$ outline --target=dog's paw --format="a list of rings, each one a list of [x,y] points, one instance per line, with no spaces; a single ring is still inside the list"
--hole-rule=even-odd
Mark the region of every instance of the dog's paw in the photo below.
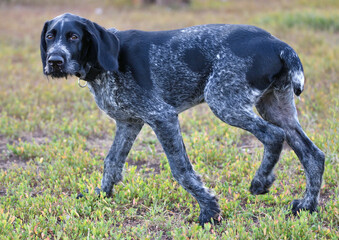
[[[316,212],[317,210],[317,203],[314,201],[310,201],[307,199],[295,199],[297,200],[293,200],[291,204],[292,208],[291,210],[293,215],[297,215],[300,211],[308,211],[311,213]]]
[[[269,189],[275,180],[275,175],[273,174],[271,174],[266,177],[260,176],[262,177],[256,176],[255,176],[251,183],[250,190],[251,194],[256,195],[265,194],[269,192]]]
[[[95,188],[95,192],[98,197],[103,196],[105,198],[110,198],[112,195],[113,190],[109,191],[111,192],[106,192],[103,190],[97,187]]]
[[[81,192],[77,195],[76,199],[79,199],[84,197],[84,195],[89,193],[88,189],[85,189],[83,194],[82,192],[81,194]],[[94,191],[99,198],[102,193],[102,190],[100,188],[96,187]]]
[[[96,187],[95,190],[95,192],[99,197],[102,191],[100,188]]]
[[[84,194],[80,192],[77,196],[76,199],[80,199],[80,198],[84,197]],[[85,188],[84,193],[88,193],[89,192],[87,188],[86,190]]]
[[[199,219],[199,224],[203,227],[205,223],[211,223],[213,218],[213,223],[215,224],[221,221],[220,214],[221,211],[218,203],[216,199],[215,199],[209,203],[208,206],[203,209],[201,209]]]

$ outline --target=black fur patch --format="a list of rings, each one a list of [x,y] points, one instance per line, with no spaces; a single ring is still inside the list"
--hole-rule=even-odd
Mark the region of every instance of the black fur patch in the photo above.
[[[119,70],[123,72],[131,71],[133,77],[139,86],[147,90],[152,89],[153,84],[151,80],[150,73],[149,50],[151,44],[161,45],[167,42],[171,37],[170,31],[168,32],[146,32],[135,30],[126,31],[118,32],[117,35],[119,37],[121,46],[119,58]]]
[[[227,43],[232,52],[238,56],[243,58],[252,57],[252,64],[246,73],[246,77],[249,83],[254,87],[260,90],[264,90],[271,84],[274,79],[274,76],[278,74],[282,69],[283,65],[280,59],[275,50],[277,44],[281,44],[272,35],[265,31],[260,29],[255,28],[257,31],[241,29],[232,32],[227,39]]]
[[[208,64],[208,62],[206,58],[202,52],[199,48],[190,48],[192,49],[187,49],[184,53],[183,59],[184,61],[193,72],[200,73],[205,73],[208,68],[209,68],[210,64]]]

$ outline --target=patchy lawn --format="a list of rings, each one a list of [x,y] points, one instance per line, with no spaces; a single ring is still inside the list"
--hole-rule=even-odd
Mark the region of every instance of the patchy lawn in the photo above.
[[[87,3],[80,6],[69,5],[64,1],[58,5],[44,5],[35,0],[35,5],[1,5],[0,14],[0,239],[221,239],[337,239],[339,234],[338,187],[338,161],[339,141],[338,137],[339,87],[339,34],[338,15],[339,5],[335,1],[327,0],[319,5],[317,0],[265,1],[230,1],[208,5],[202,1],[194,4],[192,8],[172,9],[156,7],[144,8],[115,7],[108,4]],[[209,23],[235,23],[252,24],[266,29],[292,46],[298,53],[304,65],[306,80],[305,90],[300,99],[296,99],[301,124],[309,136],[326,154],[326,166],[318,213],[311,215],[305,212],[295,217],[289,214],[288,206],[293,199],[300,198],[305,190],[306,181],[302,166],[293,152],[287,145],[275,170],[277,178],[268,194],[254,197],[248,192],[250,182],[261,161],[263,148],[260,142],[246,132],[224,124],[213,115],[206,104],[202,104],[180,115],[181,126],[188,154],[197,172],[201,174],[204,181],[218,196],[222,211],[222,223],[216,226],[208,225],[203,229],[198,225],[199,207],[195,200],[173,179],[164,152],[149,126],[144,127],[127,159],[123,181],[116,186],[112,198],[97,198],[94,193],[95,187],[100,186],[104,158],[113,140],[116,125],[97,108],[87,89],[79,89],[75,79],[61,80],[47,79],[43,77],[39,49],[40,33],[44,22],[64,12],[71,12],[93,20],[106,27],[115,27],[122,30],[134,28],[148,30],[170,29]],[[76,195],[86,189],[90,192],[83,198],[76,201]],[[97,16],[94,9],[99,7],[103,8],[103,13]]]

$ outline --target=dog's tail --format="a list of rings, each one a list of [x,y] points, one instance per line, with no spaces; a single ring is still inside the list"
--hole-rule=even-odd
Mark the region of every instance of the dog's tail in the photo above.
[[[304,80],[305,80],[303,71],[303,67],[301,62],[297,54],[292,48],[287,45],[284,46],[284,47],[280,49],[280,57],[284,64],[285,68],[287,71],[287,77],[288,82],[291,82],[293,87],[294,93],[298,96],[301,94],[304,89]]]

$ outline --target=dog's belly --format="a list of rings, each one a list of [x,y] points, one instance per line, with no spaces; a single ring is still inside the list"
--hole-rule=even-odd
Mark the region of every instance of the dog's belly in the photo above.
[[[167,73],[162,75],[154,74],[154,82],[155,88],[153,89],[154,93],[160,97],[165,102],[175,108],[178,113],[179,113],[204,101],[204,89],[207,82],[208,76],[201,75],[191,72],[182,70],[174,72],[167,71]]]

